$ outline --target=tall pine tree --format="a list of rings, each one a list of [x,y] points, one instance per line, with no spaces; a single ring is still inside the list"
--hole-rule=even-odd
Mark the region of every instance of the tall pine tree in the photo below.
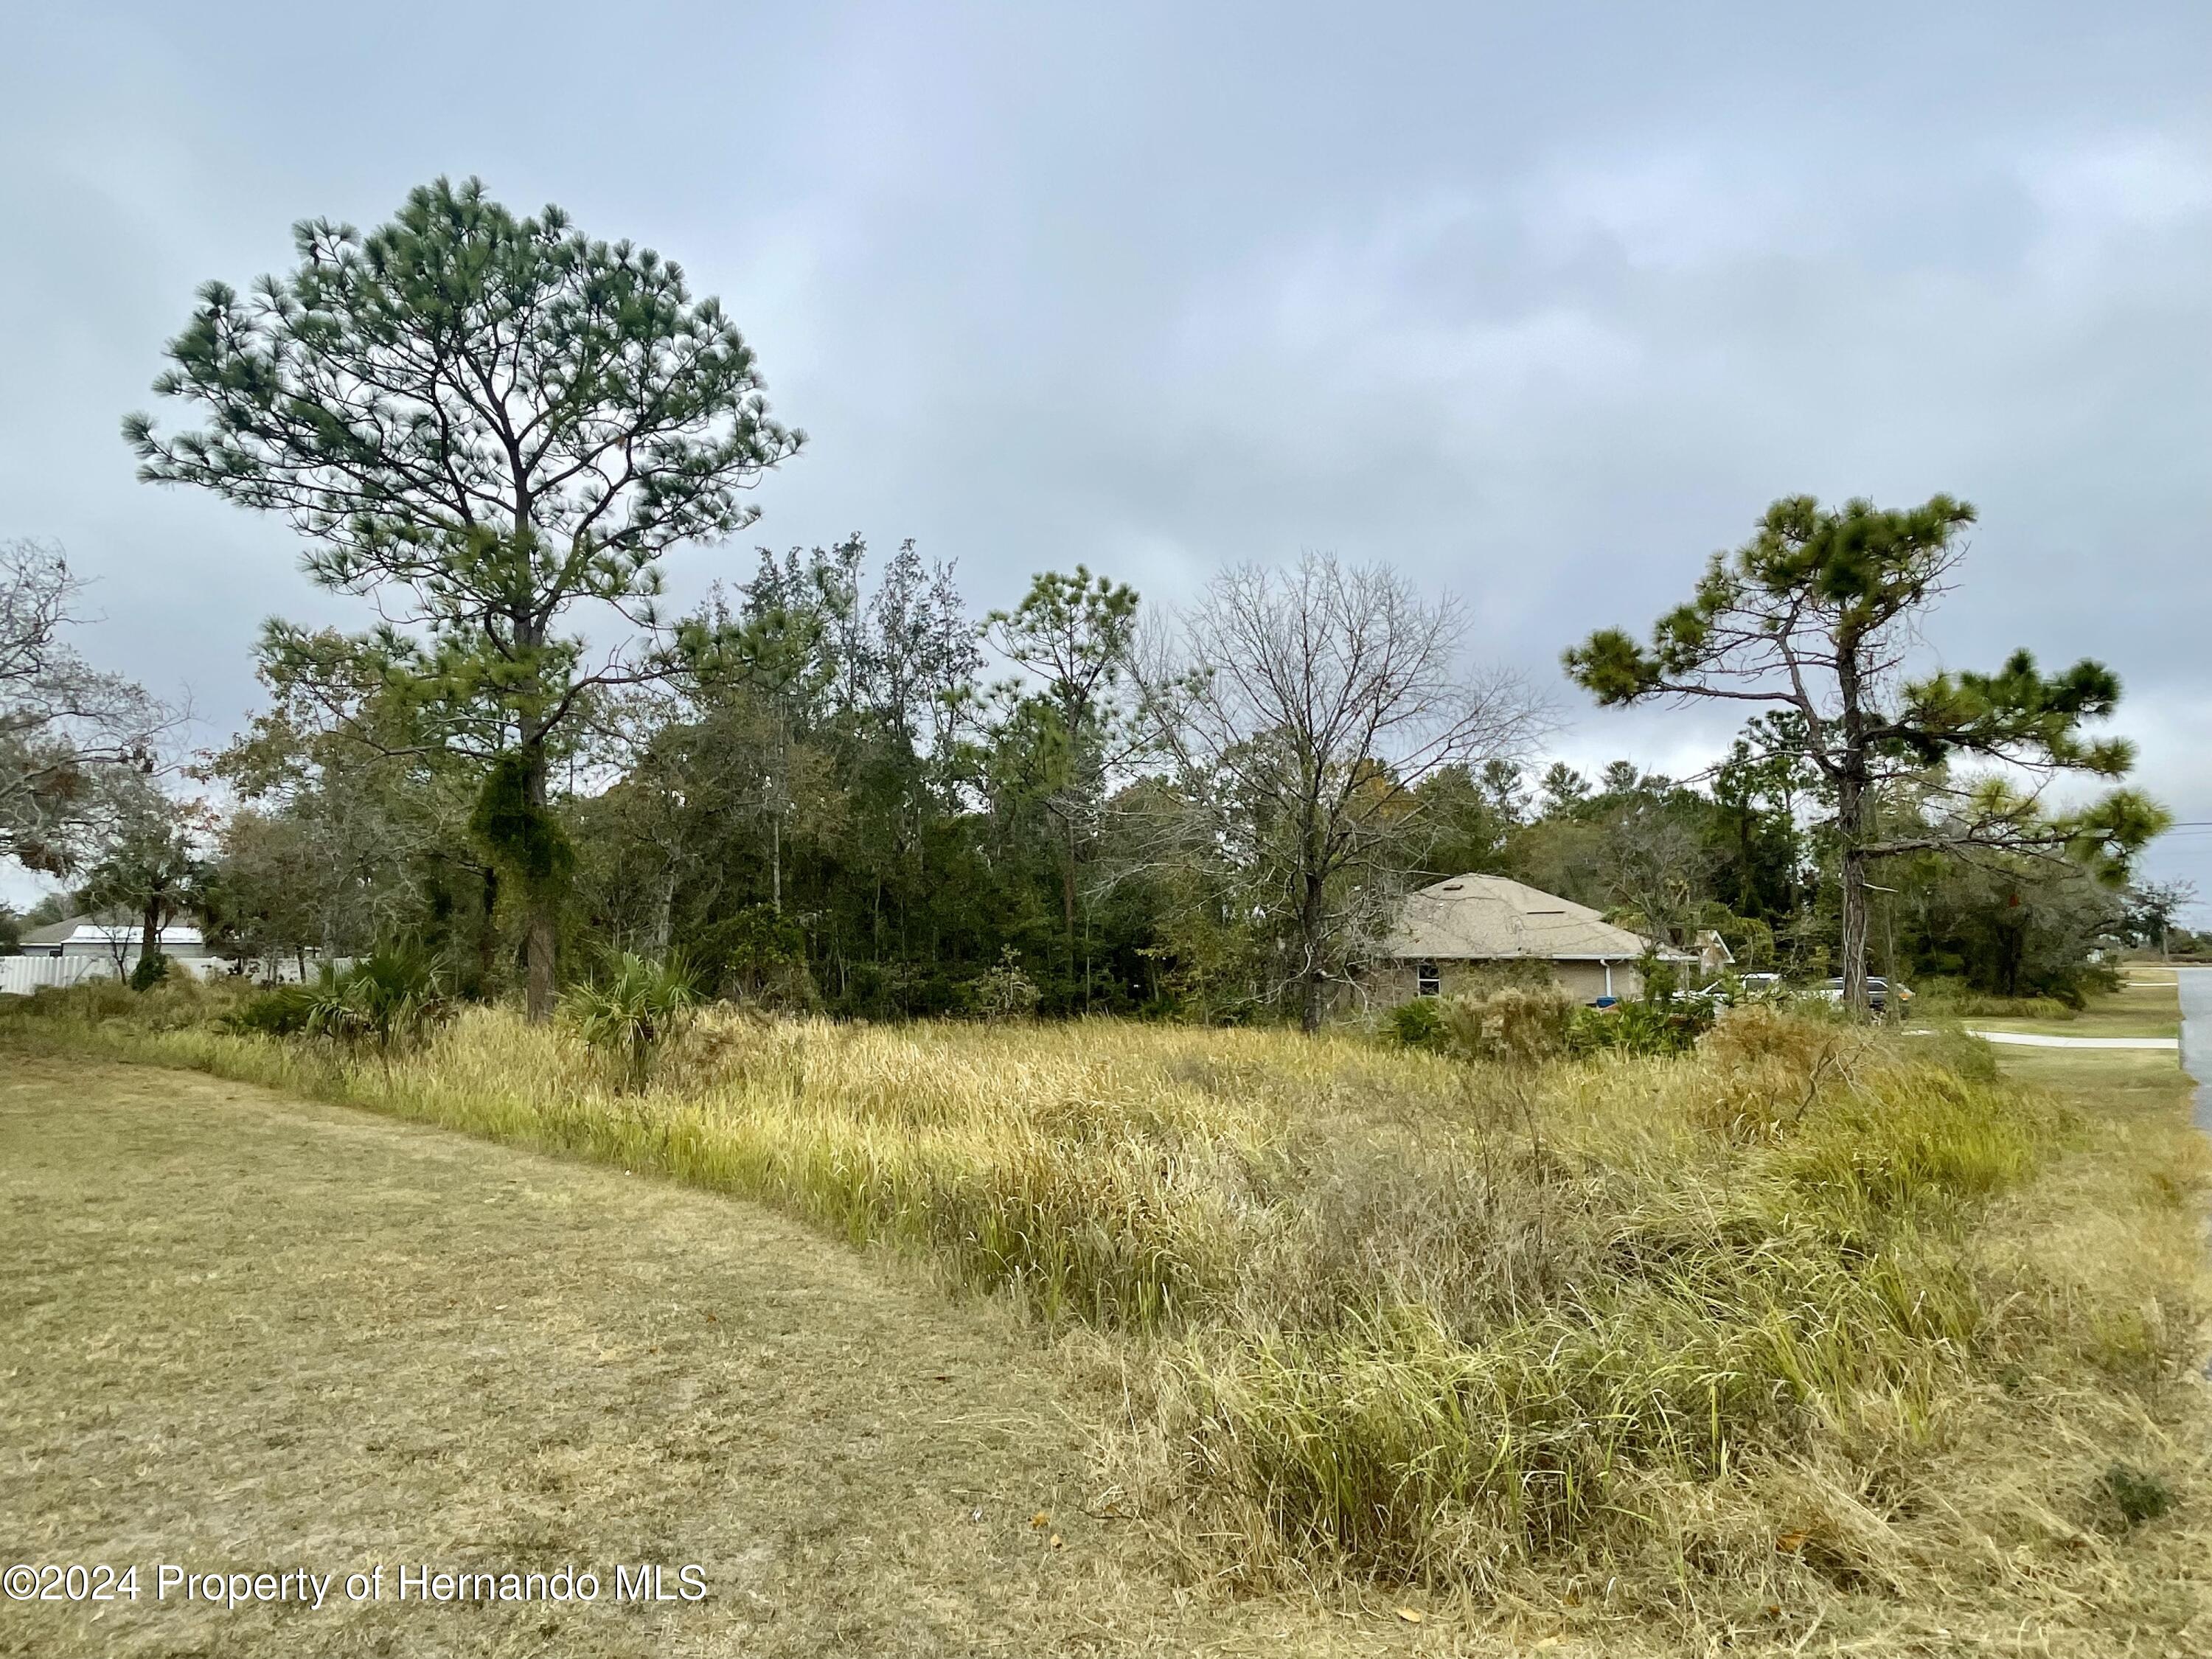
[[[647,249],[586,239],[558,208],[518,218],[471,179],[456,187],[443,179],[412,192],[393,221],[369,234],[319,219],[296,226],[297,269],[259,282],[250,297],[210,283],[154,390],[199,406],[204,428],[167,437],[143,414],[124,423],[147,482],[198,485],[243,507],[285,514],[307,540],[306,570],[326,587],[369,595],[407,631],[362,642],[389,674],[417,681],[429,696],[497,709],[503,747],[488,777],[477,826],[524,887],[529,1011],[544,1018],[555,996],[556,918],[569,862],[548,805],[551,751],[560,730],[592,692],[651,678],[660,666],[636,637],[654,631],[662,555],[685,539],[728,536],[757,515],[742,495],[803,441],[769,417],[754,355],[714,298],[692,299],[679,266]],[[577,612],[587,607],[630,639],[588,666]]]

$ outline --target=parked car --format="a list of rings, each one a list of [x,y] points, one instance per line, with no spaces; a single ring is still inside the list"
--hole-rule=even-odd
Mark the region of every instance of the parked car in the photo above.
[[[1771,1000],[1785,990],[1780,974],[1756,973],[1717,980],[1695,991],[1683,993],[1685,1000],[1703,1002],[1717,1006]]]
[[[1890,990],[1889,981],[1883,976],[1869,976],[1867,981],[1869,1009],[1877,1013],[1887,1012]],[[1844,982],[1841,977],[1829,979],[1815,994],[1829,1000],[1840,1003],[1844,995]],[[1895,988],[1899,1008],[1914,999],[1914,992],[1900,984]]]

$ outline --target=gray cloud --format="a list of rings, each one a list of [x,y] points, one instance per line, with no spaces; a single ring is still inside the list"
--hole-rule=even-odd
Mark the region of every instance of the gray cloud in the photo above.
[[[287,262],[290,222],[313,213],[374,222],[433,173],[478,172],[514,206],[560,200],[589,231],[658,246],[724,300],[760,348],[779,412],[811,432],[811,453],[763,489],[760,540],[818,541],[854,528],[957,558],[978,605],[1006,601],[1031,570],[1086,559],[1173,601],[1220,562],[1322,548],[1393,561],[1469,599],[1487,652],[1549,677],[1559,647],[1597,624],[1648,621],[1777,494],[1966,495],[1984,514],[1966,582],[1929,629],[1931,651],[1971,663],[2023,643],[2053,659],[2100,654],[2127,678],[2148,783],[2192,818],[2212,819],[2204,636],[2212,410],[2212,16],[2197,6],[1923,8],[1599,7],[629,8],[620,15],[554,1],[529,8],[396,5],[322,20],[292,8],[228,8],[222,28],[164,6],[78,6],[14,24],[1,78],[0,532],[58,536],[103,583],[95,654],[172,692],[189,684],[213,735],[252,706],[248,650],[262,615],[356,616],[295,575],[288,532],[208,502],[136,486],[117,432],[204,277],[241,280]],[[1564,745],[1578,758],[1626,753],[1682,770],[1726,733],[1699,720],[1579,712]],[[690,555],[672,573],[686,593],[750,563],[742,548]],[[2212,883],[2212,837],[2163,845],[2153,867]]]

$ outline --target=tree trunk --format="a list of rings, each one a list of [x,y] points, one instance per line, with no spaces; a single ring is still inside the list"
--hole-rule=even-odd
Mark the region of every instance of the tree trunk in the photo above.
[[[534,1024],[550,1022],[555,1006],[557,898],[549,880],[533,880],[527,896],[525,940],[526,1018]],[[549,767],[542,744],[532,744],[526,748],[526,796],[532,810],[542,814],[547,808],[549,793]]]
[[[1325,976],[1322,962],[1321,941],[1323,883],[1318,877],[1308,875],[1300,912],[1301,943],[1305,960],[1301,1012],[1301,1030],[1310,1035],[1321,1030],[1324,1010]]]
[[[675,867],[672,860],[665,872],[656,921],[653,944],[653,955],[656,960],[666,962],[672,940],[672,910],[676,878]]]
[[[1867,962],[1869,935],[1869,902],[1866,882],[1866,855],[1862,848],[1863,801],[1861,783],[1846,776],[1838,786],[1837,824],[1842,846],[1840,970],[1844,1005],[1854,1013],[1865,1013],[1869,1006]]]
[[[525,937],[526,968],[526,1013],[530,1023],[543,1024],[550,1020],[555,1004],[556,914],[550,896],[534,893],[530,901]]]
[[[498,876],[495,867],[487,866],[483,872],[482,895],[483,915],[477,936],[479,990],[482,994],[489,995],[494,981],[497,941],[496,918],[498,898]]]
[[[1077,957],[1076,921],[1077,898],[1077,848],[1076,828],[1073,816],[1064,820],[1066,833],[1061,875],[1064,921],[1068,970],[1072,978],[1074,975]]]
[[[150,962],[160,953],[161,913],[161,901],[157,896],[148,902],[142,916],[141,963]]]
[[[1862,696],[1865,680],[1861,657],[1864,635],[1856,629],[1838,631],[1835,656],[1843,744],[1837,783],[1837,830],[1842,849],[1840,971],[1844,1006],[1854,1014],[1863,1016],[1868,1011],[1867,959],[1869,939],[1869,903],[1866,884],[1866,788],[1869,776]]]
[[[1842,999],[1844,1006],[1855,1012],[1864,1013],[1869,1006],[1867,962],[1869,937],[1869,915],[1864,855],[1855,849],[1845,849],[1842,871],[1841,959]]]

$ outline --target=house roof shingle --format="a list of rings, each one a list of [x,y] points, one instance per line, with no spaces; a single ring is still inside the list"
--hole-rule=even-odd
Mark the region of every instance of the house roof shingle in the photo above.
[[[60,945],[73,942],[105,944],[111,934],[119,932],[136,942],[143,925],[137,918],[117,912],[100,915],[77,915],[24,932],[19,938],[20,945]],[[203,939],[199,928],[184,921],[173,920],[161,929],[160,939],[165,944],[199,944]]]
[[[78,929],[92,922],[92,918],[81,915],[67,918],[23,932],[20,936],[19,943],[27,945],[50,945],[64,943],[73,937]]]
[[[1396,959],[1490,960],[1519,958],[1558,961],[1632,961],[1653,947],[1644,937],[1607,922],[1599,912],[1506,878],[1468,873],[1438,882],[1408,896],[1399,923],[1383,944],[1380,955]],[[1663,947],[1659,954],[1671,959],[1689,959],[1680,951]]]

